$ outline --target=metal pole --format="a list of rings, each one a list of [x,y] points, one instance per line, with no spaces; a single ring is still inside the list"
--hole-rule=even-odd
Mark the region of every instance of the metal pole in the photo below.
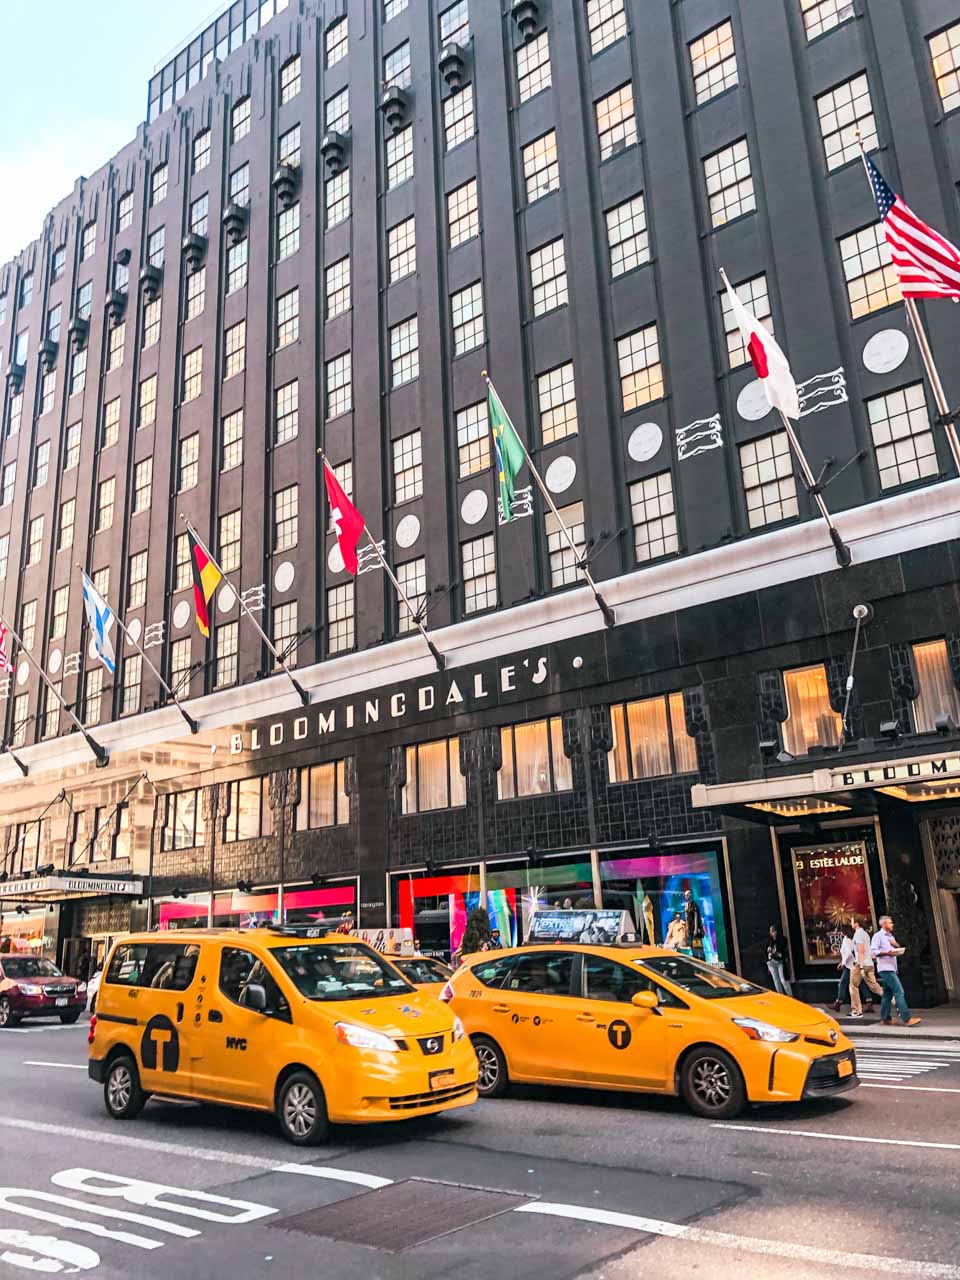
[[[904,299],[906,311],[916,337],[922,360],[932,390],[939,414],[943,418],[949,417],[950,412],[948,403],[923,324],[920,318],[915,299],[910,297]],[[955,424],[951,422],[944,422],[944,429],[956,468],[960,474],[960,442],[958,438]]]
[[[834,523],[811,470],[793,424],[783,411],[778,409],[778,413],[794,454],[800,466],[803,479],[808,492],[814,497],[820,513],[828,527],[830,537],[834,547],[838,565],[843,568],[849,567],[852,557],[849,549],[843,541]]]
[[[277,904],[278,924],[282,926],[285,922],[284,885],[285,877],[285,823],[287,804],[287,770],[283,769],[278,780],[279,816],[280,822],[278,836],[278,870],[279,876],[278,883]]]

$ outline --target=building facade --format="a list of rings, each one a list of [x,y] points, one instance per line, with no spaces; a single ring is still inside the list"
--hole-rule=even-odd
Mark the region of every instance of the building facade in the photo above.
[[[128,926],[352,913],[362,925],[411,924],[426,951],[455,950],[468,908],[483,902],[511,938],[538,901],[620,905],[658,943],[689,892],[699,908],[698,953],[761,978],[768,925],[784,927],[796,978],[824,994],[845,916],[894,909],[911,937],[913,988],[931,1000],[960,991],[960,605],[956,592],[960,490],[859,159],[858,135],[890,182],[925,219],[960,240],[960,13],[954,0],[298,0],[236,0],[154,75],[137,137],[50,212],[40,237],[0,270],[4,394],[0,502],[0,611],[22,640],[1,692],[0,814],[4,945],[46,947],[77,968]],[[853,562],[842,569],[724,303],[720,267],[788,351],[802,400],[798,433]],[[488,369],[615,618],[608,627],[552,514],[524,472],[513,520],[501,523],[485,401]],[[355,580],[343,568],[324,502],[318,447],[325,451],[444,656],[439,669],[383,573],[366,557]],[[199,726],[193,735],[145,660],[127,643],[111,676],[90,652],[76,564],[82,564]],[[226,569],[207,641],[195,627],[184,516],[200,530]],[[939,301],[921,309],[950,395],[960,320]],[[305,706],[240,608],[239,593],[309,695]],[[39,669],[85,724],[101,758],[71,725]],[[870,605],[848,693],[856,604]]]

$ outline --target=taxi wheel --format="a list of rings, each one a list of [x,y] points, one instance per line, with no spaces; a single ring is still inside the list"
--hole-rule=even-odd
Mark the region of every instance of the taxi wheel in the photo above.
[[[730,1119],[740,1114],[746,1103],[746,1093],[742,1075],[735,1061],[722,1049],[706,1046],[691,1053],[684,1062],[681,1077],[682,1094],[689,1108],[700,1116],[713,1119]]]
[[[289,1076],[280,1087],[277,1104],[277,1115],[283,1135],[294,1144],[304,1146],[317,1144],[326,1137],[328,1129],[327,1111],[323,1090],[315,1076],[306,1071],[297,1071]]]
[[[506,1061],[502,1051],[495,1041],[484,1035],[476,1035],[471,1039],[477,1057],[479,1069],[477,1086],[479,1097],[494,1098],[504,1095],[509,1083]]]
[[[122,1120],[132,1119],[139,1115],[148,1099],[141,1087],[137,1068],[133,1059],[125,1054],[116,1058],[109,1066],[104,1084],[104,1099],[107,1112],[114,1118]]]
[[[18,1025],[20,1019],[18,1015],[13,1012],[8,997],[0,998],[0,1028],[12,1028]]]

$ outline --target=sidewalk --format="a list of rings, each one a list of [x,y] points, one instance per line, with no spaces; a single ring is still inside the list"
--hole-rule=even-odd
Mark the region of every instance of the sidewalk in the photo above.
[[[922,1019],[921,1024],[913,1029],[902,1025],[898,1018],[890,1027],[879,1022],[879,1000],[872,1013],[865,1013],[861,1019],[850,1018],[848,1011],[837,1013],[827,1006],[820,1004],[814,1005],[836,1019],[845,1033],[860,1036],[873,1036],[885,1038],[927,1039],[936,1038],[955,1038],[960,1040],[960,1004],[955,1002],[929,1009],[913,1009],[911,1013]]]

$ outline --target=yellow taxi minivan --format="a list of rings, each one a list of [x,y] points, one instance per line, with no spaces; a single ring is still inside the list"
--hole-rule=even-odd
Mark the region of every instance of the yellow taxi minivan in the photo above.
[[[114,946],[108,959],[89,1036],[89,1076],[103,1086],[107,1113],[120,1120],[137,1116],[152,1093],[274,1112],[285,1137],[302,1146],[323,1140],[329,1123],[371,1123],[428,1115],[475,1102],[478,1062],[458,1016],[433,996],[419,991],[371,947],[358,939],[312,927],[285,926],[252,930],[197,930],[130,935]]]
[[[468,956],[440,995],[460,1017],[478,1055],[480,1097],[500,1096],[511,1081],[680,1095],[695,1114],[713,1119],[733,1119],[749,1103],[779,1103],[840,1093],[858,1085],[855,1050],[832,1017],[792,999],[755,986],[732,973],[670,950],[631,944],[603,946],[553,944]]]

